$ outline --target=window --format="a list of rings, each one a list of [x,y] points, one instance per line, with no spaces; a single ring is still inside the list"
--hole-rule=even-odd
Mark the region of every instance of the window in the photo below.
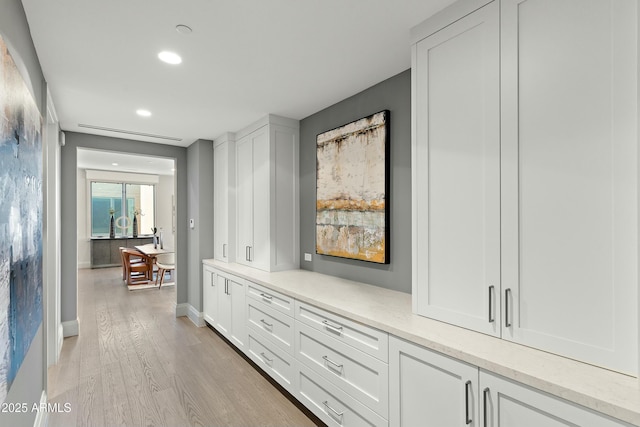
[[[115,220],[115,236],[131,236],[133,232],[133,224],[134,212],[138,212],[138,235],[151,234],[155,223],[155,186],[143,184],[100,182],[91,182],[91,237],[109,236],[111,213]]]

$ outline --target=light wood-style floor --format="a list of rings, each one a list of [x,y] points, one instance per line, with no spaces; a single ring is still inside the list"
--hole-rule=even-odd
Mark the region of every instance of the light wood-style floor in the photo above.
[[[316,424],[299,409],[216,334],[208,328],[199,328],[186,318],[174,318],[175,287],[130,291],[122,283],[120,269],[79,270],[78,306],[80,325],[80,336],[65,339],[59,363],[48,370],[48,402],[71,405],[70,412],[49,413],[49,426],[262,426],[312,426]]]

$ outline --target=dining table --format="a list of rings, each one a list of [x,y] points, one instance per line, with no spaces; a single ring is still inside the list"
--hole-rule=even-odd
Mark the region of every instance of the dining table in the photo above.
[[[160,245],[150,243],[144,245],[134,246],[136,250],[137,250],[144,254],[152,259],[154,265],[158,256],[164,254],[170,254],[174,253],[174,249],[164,248]],[[167,283],[164,285],[169,285],[172,283]],[[152,279],[150,276],[150,280]]]

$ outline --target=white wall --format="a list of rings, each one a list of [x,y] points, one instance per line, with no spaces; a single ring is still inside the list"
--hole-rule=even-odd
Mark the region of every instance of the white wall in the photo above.
[[[77,176],[77,224],[78,246],[78,268],[90,268],[91,264],[90,229],[90,207],[88,203],[89,186],[89,182],[86,177],[86,170],[82,169],[78,169]],[[172,202],[174,199],[174,176],[164,176],[160,175],[158,184],[156,184],[156,226],[163,231],[163,237],[165,245],[170,248],[174,248],[175,236],[173,217]],[[131,173],[127,173],[123,179],[132,180]]]

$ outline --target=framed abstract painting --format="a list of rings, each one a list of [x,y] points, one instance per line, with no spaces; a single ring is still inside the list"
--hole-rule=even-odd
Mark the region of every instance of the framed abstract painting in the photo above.
[[[389,219],[388,210],[389,182],[389,126],[390,112],[385,110],[317,135],[316,196],[316,253],[320,254],[384,264],[389,263],[388,248]]]
[[[42,232],[43,196],[42,161],[42,119],[37,106],[4,41],[0,37],[0,192],[2,199],[0,206],[0,402],[4,402],[17,373],[42,322],[43,277],[42,268]]]

